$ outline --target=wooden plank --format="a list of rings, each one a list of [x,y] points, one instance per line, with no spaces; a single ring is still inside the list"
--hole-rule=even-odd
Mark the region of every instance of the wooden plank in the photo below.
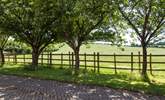
[[[115,55],[111,54],[101,54],[98,56],[102,57],[100,56],[112,56],[113,57]],[[116,56],[129,56],[127,57],[131,56],[130,54],[126,54],[120,55],[122,54],[116,54]],[[162,57],[160,56],[164,57],[165,55],[161,55],[155,54],[157,55],[151,55],[153,56],[159,56]],[[51,55],[59,55],[60,56],[62,54],[58,53],[55,53]],[[93,54],[86,54],[86,56],[93,56]],[[134,54],[133,56],[137,56],[138,58],[139,54]],[[63,54],[64,56],[68,56],[70,54]],[[84,54],[79,54],[79,56],[84,56]],[[48,54],[43,54],[46,55]],[[146,55],[149,56],[150,56],[150,55]],[[140,56],[142,56],[141,54]]]

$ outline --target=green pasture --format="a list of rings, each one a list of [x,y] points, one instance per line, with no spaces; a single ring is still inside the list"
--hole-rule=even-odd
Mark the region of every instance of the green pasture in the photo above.
[[[90,54],[94,52],[99,52],[101,54],[115,54],[113,53],[120,54],[131,54],[132,51],[134,54],[138,54],[138,52],[142,52],[142,48],[140,47],[132,47],[122,46],[120,47],[108,45],[104,44],[106,45],[100,44],[89,44],[81,46],[80,53],[88,53]],[[156,54],[165,54],[165,48],[148,48],[148,55],[149,53]],[[54,53],[64,53],[73,52],[71,48],[67,45],[65,45],[62,47],[57,51]]]
[[[95,51],[96,53],[99,52],[100,54],[108,54],[113,55],[114,53],[117,55],[130,55],[130,56],[116,56],[116,61],[118,61],[131,62],[131,53],[132,51],[134,55],[138,55],[138,52],[142,52],[141,47],[120,47],[108,45],[94,44],[86,44],[88,45],[83,45],[80,50],[80,54],[85,54],[83,53],[89,54],[93,54]],[[115,57],[111,56],[100,56],[99,60],[100,60],[100,65],[101,67],[114,68],[114,62],[113,64],[114,58]],[[165,48],[148,48],[148,54],[157,55],[165,55]],[[65,45],[61,48],[59,48],[59,50],[55,52],[52,53],[55,54],[59,54],[64,53],[62,54],[67,54],[70,52],[72,52],[72,49],[66,45]],[[165,56],[153,56],[152,58],[152,62],[165,62]],[[131,68],[131,63],[117,63],[117,67],[120,68]],[[140,69],[139,68],[139,57],[137,56],[133,56],[133,62],[138,62],[133,64],[134,68]],[[152,63],[152,68],[155,69],[165,69],[165,64],[158,64]],[[88,56],[87,55],[86,60],[91,60],[90,62],[87,62],[87,66],[94,66],[94,62],[92,60],[94,60],[94,57],[92,56]],[[69,61],[64,61],[69,59],[69,56],[67,55],[63,55],[63,60],[64,58],[63,64],[69,64]],[[31,59],[27,59],[27,58],[31,58],[31,55],[29,54],[27,55],[25,55],[26,60],[25,61],[30,63],[31,61]],[[18,58],[24,58],[24,55],[18,55],[17,57],[19,62],[24,62],[24,60]],[[53,54],[52,59],[61,59],[61,55],[54,55]],[[43,62],[46,63],[48,63],[48,60],[46,59],[50,58],[46,55],[44,55],[43,58],[44,58]],[[61,61],[59,60],[52,60],[52,63],[55,64],[61,64]],[[79,60],[84,60],[84,55],[81,55]],[[80,64],[80,65],[84,66],[85,62],[83,61],[81,61]],[[8,61],[12,62],[13,59],[8,60],[7,56],[6,59],[6,61]],[[108,62],[101,62],[102,61],[112,61],[112,63]],[[41,63],[41,59],[40,59],[39,58],[39,63]],[[141,63],[142,61],[142,56],[140,59]],[[150,59],[148,56],[148,61],[150,61]],[[97,61],[97,56],[96,59]],[[148,65],[149,67],[149,62]],[[41,55],[40,57],[41,58]]]

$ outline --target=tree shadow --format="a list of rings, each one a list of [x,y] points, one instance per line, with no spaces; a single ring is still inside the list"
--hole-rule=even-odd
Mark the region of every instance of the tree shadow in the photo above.
[[[121,89],[135,91],[143,93],[146,93],[156,95],[163,95],[164,97],[165,93],[165,83],[159,84],[161,83],[155,83],[151,81],[149,77],[145,78],[145,80],[140,77],[139,76],[139,80],[137,77],[137,79],[132,76],[130,76],[127,74],[102,74],[96,75],[92,74],[88,74],[85,78],[85,75],[83,78],[79,78],[81,81],[81,83],[85,83],[89,84],[96,85],[104,86],[117,89]]]
[[[4,65],[4,63],[0,63],[0,67],[1,69]]]
[[[148,75],[149,74],[144,74],[146,75],[141,75],[142,81],[147,82],[150,84],[152,84],[152,83]]]
[[[12,68],[4,68],[0,69],[0,71],[3,75],[3,73],[14,75],[24,76],[28,76],[28,77],[32,76],[36,78],[43,79],[47,79],[56,80],[62,82],[75,83],[79,84],[83,84],[91,86],[103,86],[112,88],[116,89],[127,90],[136,91],[138,92],[151,94],[156,95],[165,95],[165,83],[161,83],[152,82],[149,78],[146,80],[145,81],[139,77],[141,76],[135,77],[134,78],[134,74],[123,73],[113,74],[101,74],[103,73],[98,74],[91,71],[87,71],[86,73],[83,73],[83,69],[78,76],[73,75],[71,68],[70,70],[66,68],[62,69],[57,68],[53,68],[41,67],[36,72],[32,71],[31,72],[23,68],[23,65],[22,67]]]

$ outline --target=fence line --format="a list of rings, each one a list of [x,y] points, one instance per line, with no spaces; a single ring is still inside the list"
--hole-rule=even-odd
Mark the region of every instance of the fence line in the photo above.
[[[111,54],[102,54],[94,52],[93,54],[89,54],[83,53],[85,54],[79,54],[80,58],[81,67],[83,67],[86,69],[88,68],[86,67],[93,68],[94,72],[99,72],[101,68],[102,69],[113,69],[117,74],[117,70],[130,70],[132,73],[134,70],[138,70],[141,71],[141,64],[143,63],[141,60],[142,55],[141,55],[139,51],[137,55],[132,53],[129,56],[127,53],[127,55]],[[70,66],[68,67],[73,68],[74,66],[74,61],[75,61],[74,57],[74,53],[69,52],[68,54],[60,53],[62,54],[54,54],[50,52],[48,53],[42,53],[39,58],[39,64],[60,65],[61,68],[65,66]],[[12,62],[17,64],[18,63],[24,63],[22,64],[31,63],[32,58],[27,55],[23,54],[24,55],[14,54],[7,54],[6,56],[5,54],[5,59],[7,59],[6,61],[11,63]],[[152,61],[152,58],[155,57],[165,57],[165,55],[152,55],[150,52],[150,54],[146,56],[149,58],[149,61],[146,63],[150,65],[149,66],[148,72],[149,70],[152,75],[152,71],[165,71],[165,69],[157,68],[158,69],[153,68],[153,64],[164,64],[165,66],[165,62]],[[118,62],[117,57],[130,57],[130,60],[128,61],[119,61]],[[116,65],[118,64],[130,64],[130,68],[128,67],[120,67]],[[102,66],[106,63],[111,64],[113,64],[114,67],[108,67]],[[100,58],[102,57],[108,57],[112,59],[113,60],[105,60],[107,59],[101,60]],[[94,63],[90,65],[89,65],[86,63]],[[134,58],[137,57],[137,59],[135,62]],[[69,62],[67,64],[63,63],[65,62]],[[90,57],[90,59],[87,59],[87,57]],[[135,64],[137,64],[137,67],[135,67]],[[61,63],[56,63],[59,62]]]

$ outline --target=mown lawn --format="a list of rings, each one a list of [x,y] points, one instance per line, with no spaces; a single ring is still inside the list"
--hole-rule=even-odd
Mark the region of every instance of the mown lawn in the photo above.
[[[120,47],[108,45],[98,44],[89,44],[85,45],[82,45],[80,51],[80,53],[88,53],[99,52],[101,54],[112,54],[116,53],[117,54],[131,54],[132,51],[134,54],[138,54],[138,52],[142,52],[142,48],[140,47],[132,47],[122,46]],[[148,51],[148,55],[149,53],[156,54],[165,54],[165,48],[155,48],[151,47],[151,49],[149,46]],[[67,45],[65,44],[63,47],[59,48],[59,50],[54,53],[64,53],[73,52],[71,48]]]
[[[55,80],[64,82],[68,82],[80,84],[97,85],[101,86],[105,86],[117,89],[124,89],[134,91],[138,91],[144,93],[156,95],[165,95],[165,78],[164,80],[165,75],[164,72],[154,72],[154,76],[151,76],[149,73],[149,76],[151,83],[145,82],[141,80],[139,73],[134,71],[133,73],[130,73],[130,71],[118,71],[117,75],[116,73],[115,75],[113,70],[103,70],[98,74],[99,73],[94,73],[92,70],[84,71],[82,68],[79,75],[78,76],[72,75],[72,70],[66,67],[61,69],[57,66],[52,66],[51,68],[44,66],[40,66],[38,70],[36,71],[29,71],[23,67],[25,66],[23,65],[11,65],[7,64],[3,66],[1,66],[0,70],[0,74],[14,75],[32,77],[42,79]]]

